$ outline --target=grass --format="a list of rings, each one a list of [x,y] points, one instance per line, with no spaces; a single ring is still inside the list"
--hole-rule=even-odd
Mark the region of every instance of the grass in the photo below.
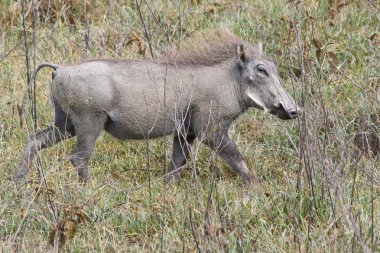
[[[253,110],[242,116],[230,130],[231,137],[236,141],[250,168],[261,180],[261,184],[243,185],[219,158],[216,162],[217,172],[213,171],[214,154],[203,146],[197,151],[196,167],[199,173],[196,179],[188,169],[178,184],[166,186],[162,180],[165,161],[170,161],[171,136],[150,141],[150,174],[147,168],[146,142],[121,142],[105,134],[99,139],[90,169],[91,179],[85,186],[78,183],[76,172],[68,160],[74,140],[66,141],[40,153],[39,158],[47,183],[41,187],[35,163],[26,183],[19,185],[9,179],[17,165],[27,138],[33,131],[32,115],[27,115],[27,123],[22,129],[19,123],[18,106],[26,89],[25,53],[21,20],[21,5],[12,1],[0,2],[1,37],[0,42],[0,204],[0,251],[40,252],[64,250],[70,252],[279,252],[380,252],[380,190],[379,157],[359,149],[355,144],[355,134],[362,131],[373,132],[379,139],[380,45],[379,4],[374,1],[318,1],[314,0],[294,1],[205,0],[191,1],[147,1],[155,19],[144,1],[141,5],[155,54],[175,45],[195,32],[226,26],[245,39],[252,42],[262,41],[267,52],[277,62],[285,86],[304,110],[302,117],[292,122],[283,122],[272,116]],[[83,2],[70,7],[66,0],[41,1],[33,40],[33,6],[26,17],[26,23],[31,66],[46,61],[58,63],[74,63],[86,58],[150,58],[149,49],[134,1],[90,2],[84,11]],[[49,103],[50,73],[44,70],[39,73],[37,84],[38,129],[51,124],[53,109]],[[86,32],[89,38],[88,48],[85,42]],[[379,146],[374,146],[372,152],[378,152]],[[62,236],[56,231],[63,226]]]

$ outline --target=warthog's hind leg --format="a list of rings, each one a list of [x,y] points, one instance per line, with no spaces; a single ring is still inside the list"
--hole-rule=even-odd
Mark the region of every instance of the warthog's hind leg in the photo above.
[[[96,141],[103,129],[106,122],[107,117],[99,113],[95,113],[87,114],[83,113],[79,115],[72,116],[73,123],[76,129],[77,141],[75,145],[74,150],[72,154],[71,159],[72,164],[76,167],[80,181],[87,181],[89,178],[88,163],[93,154],[95,147]]]
[[[63,140],[63,139],[71,137],[75,135],[75,131],[69,119],[63,111],[56,105],[55,112],[55,125],[39,131],[35,134],[30,136],[28,144],[25,146],[22,159],[19,163],[18,168],[14,174],[15,179],[21,179],[25,177],[28,172],[30,165],[38,151],[49,147]]]

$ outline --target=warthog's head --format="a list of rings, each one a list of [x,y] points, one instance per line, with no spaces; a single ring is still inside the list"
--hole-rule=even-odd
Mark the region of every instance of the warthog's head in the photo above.
[[[266,111],[277,116],[282,119],[294,119],[298,117],[299,109],[293,100],[282,86],[276,65],[272,61],[265,57],[261,44],[257,44],[254,46],[248,48],[240,43],[237,47],[237,56],[240,67],[242,99],[248,106],[252,106]]]

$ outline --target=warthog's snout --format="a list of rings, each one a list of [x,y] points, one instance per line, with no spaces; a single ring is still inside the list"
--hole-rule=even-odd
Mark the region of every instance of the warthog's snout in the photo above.
[[[294,119],[298,117],[300,110],[300,108],[296,106],[287,107],[282,104],[284,103],[277,103],[273,105],[275,109],[270,112],[271,113],[277,116],[281,119],[285,120]]]

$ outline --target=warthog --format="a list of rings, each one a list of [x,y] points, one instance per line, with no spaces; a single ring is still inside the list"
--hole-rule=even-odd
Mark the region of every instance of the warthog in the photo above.
[[[49,67],[55,70],[52,75],[51,95],[55,108],[55,124],[30,136],[30,141],[26,146],[16,174],[17,177],[24,177],[36,153],[40,150],[51,146],[67,138],[78,137],[70,160],[76,168],[80,179],[85,180],[89,178],[88,163],[94,151],[96,141],[103,130],[120,140],[153,138],[174,134],[170,179],[177,179],[181,169],[186,163],[190,150],[190,146],[196,138],[214,150],[247,182],[254,179],[235,143],[228,137],[228,130],[233,121],[251,107],[264,110],[283,119],[295,119],[298,115],[298,108],[281,85],[280,78],[275,64],[265,56],[261,44],[252,45],[227,31],[205,34],[196,41],[191,41],[178,52],[154,61],[118,60],[92,60],[77,64],[61,66],[49,63],[42,64],[36,69],[35,74],[43,67]]]

